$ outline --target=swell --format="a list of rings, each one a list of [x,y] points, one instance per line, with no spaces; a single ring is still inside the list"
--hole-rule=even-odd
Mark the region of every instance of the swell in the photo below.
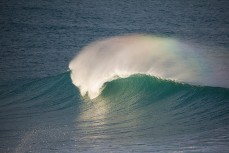
[[[155,144],[155,146],[167,145],[171,143],[176,146],[175,142],[183,142],[183,139],[188,140],[193,139],[192,145],[199,147],[203,145],[207,147],[209,143],[221,146],[227,144],[229,137],[228,133],[229,125],[229,90],[226,88],[189,85],[145,75],[133,75],[127,78],[119,78],[104,84],[102,92],[98,97],[91,99],[87,96],[81,97],[78,89],[71,83],[70,72],[68,72],[54,76],[32,80],[25,80],[19,83],[6,85],[1,87],[0,122],[0,142],[5,145],[1,149],[5,151],[9,147],[15,146],[16,150],[29,150],[27,146],[31,145],[35,150],[39,148],[41,144],[45,146],[48,139],[53,146],[60,141],[69,144],[68,148],[71,147],[76,150],[83,149],[88,149],[89,145],[93,151],[95,141],[100,145],[115,144],[142,143],[145,145]],[[181,144],[183,147],[190,146],[189,142]],[[7,85],[7,90],[3,90]],[[7,141],[4,140],[7,136]],[[10,152],[15,152],[11,149]]]
[[[91,105],[90,102],[105,103],[111,109],[109,112],[114,112],[120,108],[124,109],[128,108],[128,114],[132,111],[140,111],[147,114],[153,112],[154,114],[157,112],[156,107],[167,111],[164,113],[175,113],[174,115],[178,114],[181,116],[182,112],[190,116],[197,116],[202,113],[209,117],[214,118],[218,117],[222,120],[228,119],[229,97],[229,89],[220,87],[200,86],[191,85],[168,80],[161,79],[147,75],[138,74],[129,76],[128,78],[117,78],[114,80],[105,83],[102,88],[100,96],[92,100],[86,97],[81,97],[79,91],[71,84],[70,72],[40,79],[30,80],[26,80],[1,86],[1,95],[0,93],[1,102],[0,106],[1,110],[1,118],[22,117],[28,115],[38,115],[42,113],[49,113],[53,111],[59,112],[57,111],[68,109],[83,103]],[[87,101],[91,101],[88,103],[84,103]],[[161,116],[161,114],[157,114],[157,116]],[[213,114],[209,116],[206,114]],[[187,118],[184,115],[183,118]]]

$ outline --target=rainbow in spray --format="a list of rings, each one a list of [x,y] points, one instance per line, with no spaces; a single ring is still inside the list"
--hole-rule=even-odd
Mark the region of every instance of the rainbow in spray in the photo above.
[[[125,78],[135,74],[140,74],[147,75],[167,80],[172,80],[177,82],[186,83],[197,85],[225,86],[225,84],[220,84],[215,81],[216,77],[210,73],[213,71],[218,71],[212,68],[208,67],[209,63],[206,63],[197,50],[182,42],[175,39],[141,34],[133,34],[131,35],[118,36],[100,40],[93,42],[81,50],[81,52],[70,62],[69,67],[71,71],[71,77],[74,84],[80,89],[81,95],[87,94],[92,99],[96,97],[101,93],[104,83],[108,82],[117,78]]]

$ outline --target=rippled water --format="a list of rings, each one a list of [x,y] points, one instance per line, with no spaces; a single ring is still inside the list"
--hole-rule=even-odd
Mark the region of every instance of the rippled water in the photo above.
[[[218,78],[220,83],[228,84],[227,78],[229,70],[229,56],[228,5],[228,1],[192,1],[188,2],[182,1],[115,1],[111,0],[103,1],[33,1],[2,0],[0,4],[0,29],[1,33],[0,42],[1,49],[0,64],[0,152],[117,152],[228,152],[229,102],[229,95],[228,88],[205,86],[195,86],[183,83],[165,80],[143,75],[135,75],[105,83],[103,90],[99,96],[92,100],[88,96],[82,97],[78,88],[71,83],[70,72],[67,72],[69,63],[82,48],[92,41],[106,37],[131,33],[142,33],[161,36],[181,40],[194,48],[198,48],[204,63],[210,63],[209,67],[217,67],[219,71]],[[203,66],[202,71],[207,71]],[[196,52],[195,57],[200,56]],[[97,69],[96,63],[92,63]],[[212,73],[208,73],[210,78]]]

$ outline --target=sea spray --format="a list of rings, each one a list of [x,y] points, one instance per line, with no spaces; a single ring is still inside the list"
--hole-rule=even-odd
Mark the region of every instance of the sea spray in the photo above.
[[[202,85],[223,86],[226,84],[217,84],[216,77],[211,73],[214,68],[210,67],[201,56],[199,51],[184,43],[176,39],[152,36],[148,35],[140,35],[134,34],[132,35],[118,36],[100,40],[93,42],[81,50],[81,52],[70,62],[69,67],[71,71],[71,77],[74,84],[79,88],[82,95],[88,94],[89,97],[93,99],[98,96],[104,83],[115,79],[116,78],[125,78],[135,74],[143,74],[174,81],[188,83],[196,85]]]

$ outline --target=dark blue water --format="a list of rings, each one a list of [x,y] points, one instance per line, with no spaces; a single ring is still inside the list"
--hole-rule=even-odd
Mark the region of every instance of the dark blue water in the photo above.
[[[212,51],[228,50],[229,33],[228,24],[228,1],[194,1],[190,2],[178,1],[173,2],[169,1],[130,1],[114,1],[110,0],[100,1],[34,1],[20,1],[11,0],[7,1],[1,1],[0,17],[1,35],[0,39],[1,49],[0,64],[1,80],[6,80],[18,78],[33,78],[56,74],[66,71],[69,62],[77,52],[88,43],[98,38],[130,33],[144,33],[175,37],[196,43],[210,48],[215,47],[220,47]]]
[[[69,0],[63,1],[29,1],[1,0],[0,5],[0,118],[0,152],[123,152],[229,152],[229,93],[228,88],[208,87],[201,87],[182,84],[140,76],[118,80],[108,83],[102,94],[97,99],[91,100],[87,97],[81,97],[78,89],[71,83],[70,72],[66,72],[70,62],[80,49],[92,41],[100,38],[131,33],[143,33],[175,38],[179,39],[205,50],[206,59],[218,59],[212,63],[222,66],[222,74],[228,74],[229,64],[229,20],[229,4],[227,0],[218,1],[214,0],[202,1],[150,1],[146,0],[118,1],[113,0],[95,1],[90,0],[82,1],[73,1]],[[227,84],[228,80],[219,80]]]

